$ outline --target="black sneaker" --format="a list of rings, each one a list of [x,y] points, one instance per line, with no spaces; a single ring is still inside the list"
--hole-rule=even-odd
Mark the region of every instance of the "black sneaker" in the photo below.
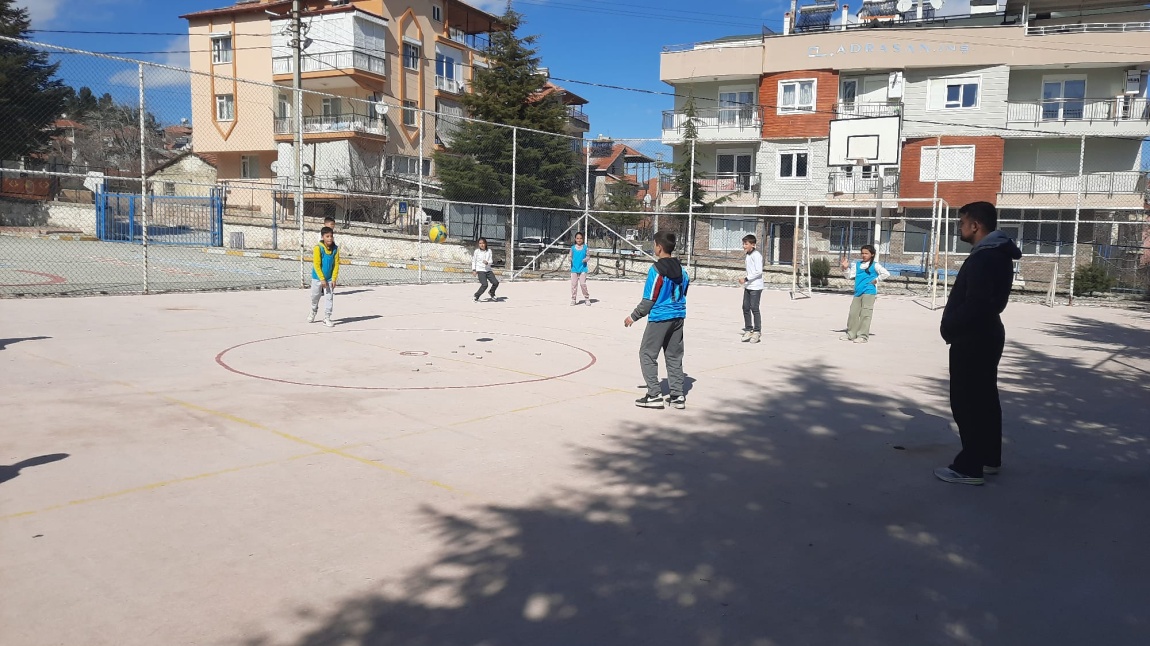
[[[667,401],[670,405],[677,409],[685,409],[685,396],[681,395],[676,396],[668,396]]]
[[[635,400],[636,406],[645,408],[660,409],[664,409],[664,401],[662,397],[654,397],[647,395]]]

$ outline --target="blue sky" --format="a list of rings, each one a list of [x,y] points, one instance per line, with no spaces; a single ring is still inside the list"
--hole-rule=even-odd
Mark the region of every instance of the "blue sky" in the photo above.
[[[555,77],[666,92],[671,88],[659,81],[659,54],[664,46],[705,40],[725,35],[758,33],[764,25],[778,31],[788,3],[777,0],[728,0],[721,2],[685,0],[516,0],[515,6],[528,20],[521,34],[537,34],[543,62]],[[186,23],[177,17],[181,14],[233,4],[232,0],[23,0],[31,10],[35,29],[146,32],[186,32]],[[671,107],[672,97],[644,94],[562,82],[564,86],[591,101],[586,110],[592,120],[591,136],[603,134],[618,138],[659,136],[661,122],[660,111]],[[126,36],[55,33],[37,33],[38,41],[93,51],[166,51],[187,49],[187,40],[177,36]],[[61,72],[68,82],[93,85],[105,79],[125,97],[130,96],[132,71],[114,65],[74,59],[66,62]],[[155,86],[167,83],[172,87],[155,89],[155,96],[168,106],[159,115],[166,120],[178,120],[182,100],[176,79],[155,78]],[[186,66],[185,53],[127,56]],[[505,0],[473,0],[472,4],[500,13]]]

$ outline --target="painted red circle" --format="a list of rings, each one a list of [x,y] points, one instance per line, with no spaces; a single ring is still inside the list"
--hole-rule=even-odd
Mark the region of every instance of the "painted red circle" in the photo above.
[[[347,390],[388,391],[413,391],[450,390],[528,384],[564,378],[585,371],[597,363],[597,357],[588,350],[569,344],[539,337],[506,333],[477,332],[465,330],[438,330],[411,328],[392,328],[384,329],[374,328],[297,334],[266,338],[247,342],[224,349],[215,358],[216,363],[230,372],[247,377],[278,383],[301,386]],[[589,359],[587,364],[579,368],[562,374],[537,378],[490,383],[447,386],[423,386],[401,387],[379,386],[353,386],[302,382],[256,374],[237,369],[226,362],[225,355],[234,350],[250,345],[291,338],[321,334],[331,334],[370,331],[427,332],[445,332],[475,334],[483,334],[533,340],[563,346],[586,354]]]

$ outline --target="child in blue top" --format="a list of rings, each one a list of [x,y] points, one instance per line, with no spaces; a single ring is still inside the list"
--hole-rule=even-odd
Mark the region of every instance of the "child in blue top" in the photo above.
[[[585,305],[591,305],[587,284],[588,266],[588,249],[584,242],[584,237],[582,233],[575,233],[575,243],[571,248],[571,306],[577,305],[577,294],[581,284]]]
[[[629,317],[625,318],[624,325],[629,328],[636,320],[648,315],[648,323],[640,346],[640,364],[648,392],[635,402],[638,407],[662,409],[664,404],[659,381],[657,359],[661,348],[664,354],[670,391],[668,399],[671,405],[678,409],[685,409],[684,376],[682,366],[683,352],[683,330],[686,311],[686,297],[690,279],[678,260],[670,255],[676,247],[676,236],[672,233],[660,231],[655,236],[656,263],[649,269],[642,300]]]
[[[337,282],[339,270],[339,248],[334,242],[334,233],[332,228],[326,226],[321,230],[322,242],[313,248],[313,262],[311,292],[311,313],[308,319],[309,324],[315,321],[318,311],[318,306],[322,297],[325,301],[325,310],[324,325],[331,328],[334,324],[331,319],[333,309],[334,291]]]
[[[849,264],[846,258],[842,259],[841,267],[846,273],[846,278],[854,280],[854,295],[848,315],[847,333],[840,339],[861,343],[868,342],[874,306],[877,295],[877,283],[888,278],[891,274],[875,260],[876,249],[870,244],[861,246],[861,259]]]

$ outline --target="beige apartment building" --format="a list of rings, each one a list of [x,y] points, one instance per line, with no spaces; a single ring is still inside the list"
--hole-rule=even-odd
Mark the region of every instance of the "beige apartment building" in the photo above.
[[[866,0],[844,4],[822,0],[793,1],[782,33],[732,37],[663,49],[660,76],[681,97],[696,97],[696,159],[711,197],[734,195],[696,236],[714,252],[739,254],[741,235],[758,227],[771,264],[790,264],[795,232],[788,220],[798,199],[809,201],[820,230],[817,251],[828,255],[857,253],[859,245],[881,239],[880,253],[893,264],[919,267],[927,250],[929,205],[916,209],[906,198],[929,200],[936,194],[954,207],[979,199],[999,205],[1007,232],[1018,240],[1028,258],[1058,262],[1065,270],[1094,258],[1143,270],[1150,265],[1146,221],[1147,179],[1150,168],[1150,8],[1129,0]],[[899,157],[892,163],[842,167],[829,162],[831,124],[842,120],[896,116]],[[663,118],[663,138],[679,160],[689,151],[682,138],[686,98],[679,98]],[[875,235],[875,203],[880,195],[889,202],[881,235]],[[961,254],[963,246],[951,235],[948,243]],[[1075,219],[1081,220],[1075,259]]]
[[[457,0],[303,0],[304,50],[301,67],[302,87],[308,92],[303,101],[303,154],[307,215],[343,217],[350,211],[372,208],[370,200],[347,199],[347,192],[414,194],[420,170],[420,111],[425,111],[422,131],[423,175],[432,176],[431,152],[449,146],[456,117],[464,115],[459,97],[467,91],[474,68],[487,64],[483,56],[490,33],[504,28],[498,17]],[[291,2],[280,0],[239,0],[235,5],[181,16],[189,22],[189,44],[192,74],[193,150],[216,158],[219,180],[235,189],[229,208],[241,202],[257,214],[283,213],[291,208],[289,196],[275,190],[288,188],[294,168],[293,59],[291,47]]]

